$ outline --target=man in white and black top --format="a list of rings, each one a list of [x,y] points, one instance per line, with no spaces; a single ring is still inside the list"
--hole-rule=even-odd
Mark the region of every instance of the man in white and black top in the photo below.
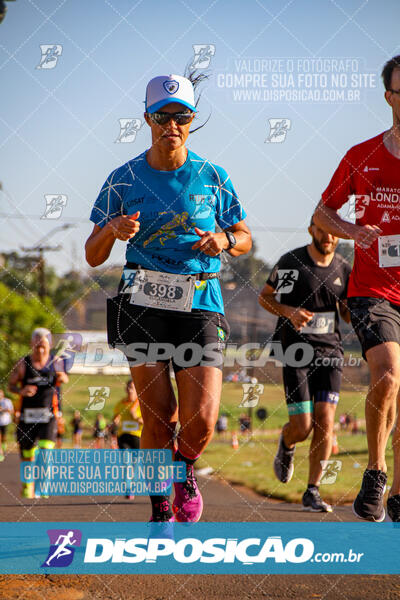
[[[313,430],[309,456],[309,474],[308,487],[303,497],[304,509],[331,513],[332,507],[323,501],[319,494],[319,486],[322,473],[322,461],[330,458],[335,411],[339,396],[342,372],[343,350],[339,324],[339,313],[346,322],[350,320],[346,302],[347,285],[351,267],[343,257],[335,252],[339,239],[317,228],[312,219],[308,230],[312,238],[311,243],[284,254],[274,267],[259,297],[259,304],[271,313],[279,316],[273,340],[281,342],[286,361],[283,367],[283,380],[290,421],[284,426],[280,437],[278,451],[274,461],[274,471],[280,481],[287,484],[293,476],[295,444],[306,439]],[[279,293],[280,302],[276,297]]]

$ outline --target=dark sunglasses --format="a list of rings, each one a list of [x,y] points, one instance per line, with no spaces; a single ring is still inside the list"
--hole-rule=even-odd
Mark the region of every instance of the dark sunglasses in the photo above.
[[[172,113],[166,112],[162,112],[156,111],[158,112],[149,113],[148,112],[149,116],[153,122],[159,125],[164,125],[168,123],[172,119],[179,125],[185,125],[191,122],[194,116],[194,112],[186,112],[184,113],[180,112]]]

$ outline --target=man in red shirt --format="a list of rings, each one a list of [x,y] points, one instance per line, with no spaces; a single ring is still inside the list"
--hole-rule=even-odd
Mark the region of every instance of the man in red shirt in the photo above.
[[[318,226],[336,236],[355,240],[355,258],[348,289],[348,306],[350,310],[352,323],[360,341],[364,357],[368,363],[370,374],[370,385],[366,401],[366,419],[369,459],[360,491],[353,504],[354,512],[358,518],[381,522],[385,517],[383,498],[387,479],[385,453],[387,442],[395,419],[397,398],[400,386],[400,55],[388,60],[382,71],[386,101],[392,107],[393,125],[389,130],[350,149],[340,163],[316,210],[314,221]],[[400,424],[398,419],[393,436],[394,466],[394,477],[387,504],[388,513],[392,521],[400,521]],[[341,218],[336,211],[355,195],[355,225]]]

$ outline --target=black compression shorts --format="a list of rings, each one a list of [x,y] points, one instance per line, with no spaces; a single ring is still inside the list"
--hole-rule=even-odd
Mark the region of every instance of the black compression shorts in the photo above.
[[[55,417],[52,417],[48,423],[27,423],[20,421],[17,426],[17,440],[21,451],[25,450],[29,450],[36,446],[39,440],[47,440],[55,442],[57,434],[57,422]]]
[[[223,363],[223,354],[229,334],[229,326],[224,316],[216,312],[194,309],[190,312],[181,312],[150,308],[132,305],[123,294],[107,301],[107,319],[108,341],[109,345],[117,348],[124,352],[131,367],[147,363],[166,362],[172,361],[175,372],[187,368],[195,366],[213,366],[222,369]]]
[[[313,413],[313,402],[327,402],[333,404],[338,404],[342,372],[341,367],[310,364],[312,365],[302,368],[296,368],[288,366],[283,367],[283,379],[286,399],[289,415],[308,413]],[[338,357],[338,361],[342,360]]]
[[[139,449],[140,447],[140,437],[126,433],[124,433],[117,437],[118,447],[121,449]]]

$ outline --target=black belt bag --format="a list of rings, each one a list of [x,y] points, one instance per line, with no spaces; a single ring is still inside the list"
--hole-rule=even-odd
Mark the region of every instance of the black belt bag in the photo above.
[[[219,272],[215,273],[206,273],[202,272],[204,273],[193,273],[192,275],[196,277],[198,281],[199,280],[208,280],[217,278],[221,277]],[[156,270],[154,269],[147,269],[136,263],[127,262],[125,266],[126,268],[140,270],[138,269],[151,270]]]

